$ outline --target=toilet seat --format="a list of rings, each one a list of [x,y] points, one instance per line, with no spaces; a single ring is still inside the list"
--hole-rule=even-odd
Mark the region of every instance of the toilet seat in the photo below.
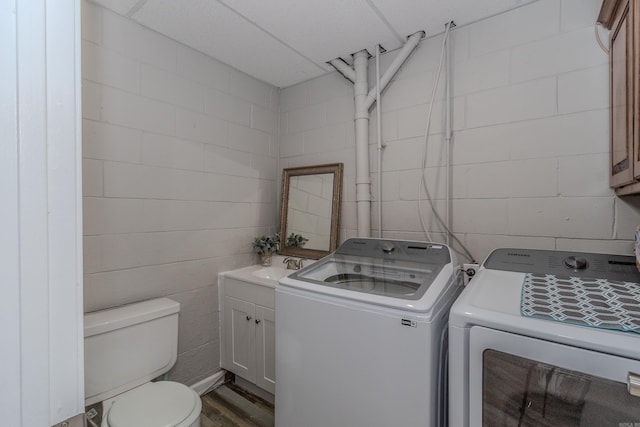
[[[133,426],[146,427],[191,427],[199,418],[202,405],[198,394],[190,388],[182,384],[169,381],[161,381],[147,383],[121,395],[116,399],[104,418],[103,427],[129,427]]]

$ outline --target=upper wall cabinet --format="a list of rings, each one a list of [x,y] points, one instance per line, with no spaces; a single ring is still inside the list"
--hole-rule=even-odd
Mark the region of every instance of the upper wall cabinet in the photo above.
[[[611,152],[610,185],[620,195],[640,193],[640,30],[640,0],[604,0],[597,21],[611,30],[609,43],[610,55],[610,101],[611,113],[610,128]]]

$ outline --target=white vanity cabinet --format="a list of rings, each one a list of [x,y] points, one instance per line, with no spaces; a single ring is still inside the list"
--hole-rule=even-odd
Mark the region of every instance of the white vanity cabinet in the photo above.
[[[264,280],[249,281],[241,279],[243,273],[240,269],[240,273],[232,272],[222,273],[219,277],[222,325],[221,329],[222,335],[222,367],[265,390],[273,394],[275,389],[275,280],[272,285]]]

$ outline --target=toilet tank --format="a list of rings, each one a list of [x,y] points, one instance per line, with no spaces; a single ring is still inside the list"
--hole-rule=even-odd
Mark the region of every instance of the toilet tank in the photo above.
[[[85,365],[85,404],[88,405],[105,400],[143,384],[167,372],[175,364],[177,357],[178,323],[180,304],[165,297],[85,314],[84,319]]]

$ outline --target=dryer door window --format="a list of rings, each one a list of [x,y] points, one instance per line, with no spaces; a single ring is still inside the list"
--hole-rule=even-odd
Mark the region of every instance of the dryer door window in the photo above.
[[[564,426],[599,427],[603,426],[626,427],[640,427],[640,398],[629,393],[628,384],[629,375],[640,372],[640,361],[632,360],[484,328],[473,327],[471,336],[470,368],[470,426],[534,426],[539,427]]]

